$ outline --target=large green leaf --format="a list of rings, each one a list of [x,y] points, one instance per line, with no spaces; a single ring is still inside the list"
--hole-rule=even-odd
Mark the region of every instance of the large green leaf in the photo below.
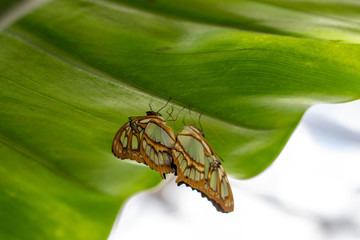
[[[225,160],[224,167],[230,175],[239,178],[247,178],[257,175],[269,166],[279,153],[307,108],[313,104],[324,102],[342,102],[358,99],[360,95],[360,49],[358,45],[306,39],[304,38],[325,38],[314,32],[295,27],[291,32],[288,26],[295,23],[298,17],[293,11],[306,12],[307,7],[320,2],[285,7],[286,3],[279,1],[246,2],[225,1],[221,4],[210,4],[203,1],[192,1],[192,8],[177,1],[133,1],[124,2],[58,0],[50,2],[18,21],[0,34],[0,139],[1,145],[0,180],[0,239],[105,239],[120,206],[133,193],[154,186],[160,182],[159,174],[131,161],[120,161],[111,154],[112,138],[119,127],[126,122],[128,117],[143,115],[151,102],[154,109],[161,107],[170,96],[178,106],[191,106],[195,111],[204,113],[202,123],[207,138],[219,155]],[[251,7],[244,14],[256,17],[261,13],[274,21],[271,25],[248,21],[240,15],[226,16],[225,5],[241,8],[244,4]],[[340,40],[354,40],[358,30],[349,30],[346,38],[330,26],[332,36],[339,36]],[[276,8],[283,13],[282,17],[289,20],[287,25],[274,17]],[[173,129],[181,127],[183,117],[189,118],[185,110]],[[323,17],[334,9],[332,4],[320,3],[326,6]],[[335,14],[348,18],[347,11],[338,10]],[[256,4],[272,7],[255,8]],[[278,34],[283,36],[269,35],[264,33]],[[258,32],[245,32],[240,29]],[[309,23],[313,19],[305,18]]]
[[[359,31],[359,22],[360,7],[359,2],[355,0],[314,0],[310,1],[306,0],[224,0],[220,1],[214,0],[175,0],[171,1],[165,0],[113,0],[111,1],[124,3],[137,8],[174,18],[199,22],[199,23],[216,25],[238,29],[266,33],[307,38],[332,40],[333,41],[360,42]]]

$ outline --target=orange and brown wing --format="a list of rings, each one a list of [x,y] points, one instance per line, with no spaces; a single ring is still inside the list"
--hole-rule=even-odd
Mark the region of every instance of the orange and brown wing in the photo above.
[[[151,168],[159,172],[162,178],[165,178],[165,174],[174,172],[172,165],[172,161],[171,150],[175,144],[176,138],[174,133],[172,129],[164,124],[166,123],[161,117],[150,119],[145,128],[141,139],[140,150],[141,155],[143,156],[146,163]]]
[[[141,123],[139,122],[153,117],[143,116],[145,117],[139,117],[132,120],[123,125],[118,131],[115,136],[113,142],[112,147],[112,151],[116,157],[123,159],[130,159],[135,160],[138,162],[146,164],[144,159],[140,152],[140,143],[144,129],[146,125],[145,123]]]
[[[200,192],[201,192],[203,197],[207,197],[220,212],[232,212],[234,207],[232,192],[225,171],[222,166],[213,150],[205,139],[201,134],[199,130],[191,126],[187,126],[184,130],[177,135],[177,142],[172,150],[173,162],[176,167],[176,172],[178,176],[176,181],[179,185],[183,183]]]
[[[225,171],[219,161],[214,166],[210,167],[207,180],[202,189],[200,189],[203,197],[207,197],[213,204],[217,209],[218,211],[226,213],[227,212],[233,212],[234,208],[233,196],[230,185],[226,175]]]

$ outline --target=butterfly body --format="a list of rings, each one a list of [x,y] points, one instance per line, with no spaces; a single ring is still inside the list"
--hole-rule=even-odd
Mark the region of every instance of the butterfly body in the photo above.
[[[172,161],[171,152],[171,148],[175,145],[176,137],[173,131],[170,127],[166,126],[166,122],[161,115],[162,114],[152,111],[148,111],[146,116],[142,116],[134,118],[129,118],[129,121],[120,128],[116,134],[113,141],[112,150],[115,156],[122,159],[131,159],[147,165],[151,168],[159,172],[162,177],[165,178],[165,174],[175,172],[171,165]]]
[[[179,185],[183,183],[202,193],[202,197],[207,197],[220,212],[229,212],[233,211],[233,196],[225,171],[220,162],[218,157],[204,137],[200,130],[193,126],[186,126],[177,136],[177,140],[172,150],[173,162],[175,166],[177,175],[176,181]]]

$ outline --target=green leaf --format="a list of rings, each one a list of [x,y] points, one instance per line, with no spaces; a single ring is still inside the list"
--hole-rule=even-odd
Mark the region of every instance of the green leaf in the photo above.
[[[173,18],[193,21],[205,24],[216,25],[242,30],[289,36],[337,41],[355,42],[360,43],[359,32],[359,21],[360,7],[358,1],[354,0],[333,0],[329,1],[317,0],[308,1],[298,0],[224,0],[220,1],[214,0],[176,0],[172,1],[164,0],[112,0],[115,2],[121,2],[140,9]]]
[[[224,5],[193,1],[194,5],[181,5],[179,1],[133,1],[125,2],[54,0],[27,15],[0,34],[0,58],[0,177],[0,219],[4,219],[0,225],[0,239],[106,239],[118,210],[127,198],[137,192],[154,186],[161,181],[159,174],[133,161],[121,161],[111,154],[111,142],[118,128],[132,116],[144,115],[151,102],[153,109],[158,109],[172,96],[176,114],[181,106],[191,107],[195,119],[197,111],[203,113],[202,122],[206,138],[218,154],[225,160],[224,167],[229,175],[239,178],[254,177],[268,167],[279,153],[304,113],[312,104],[342,102],[358,99],[360,95],[360,50],[359,45],[307,39],[312,38],[328,39],[310,28],[303,29],[292,25],[299,18],[293,11],[306,12],[311,3],[285,7],[286,3],[281,1],[237,2],[224,1]],[[237,15],[226,15],[227,3],[237,9],[247,4],[250,10],[243,13],[253,17],[260,16],[256,11],[275,21],[270,24],[248,21]],[[332,35],[348,41],[358,36],[357,30],[349,30],[346,38],[330,26]],[[333,5],[323,3],[325,16],[330,13],[349,18],[342,10],[332,13]],[[182,117],[190,124],[188,111],[183,111],[178,121],[172,127],[177,130],[182,126]],[[288,25],[274,17],[277,11],[283,11],[281,17],[289,20]],[[256,8],[256,3],[266,7]],[[205,6],[208,11],[198,10]],[[314,25],[318,30],[324,26]],[[305,17],[308,22],[316,21]]]

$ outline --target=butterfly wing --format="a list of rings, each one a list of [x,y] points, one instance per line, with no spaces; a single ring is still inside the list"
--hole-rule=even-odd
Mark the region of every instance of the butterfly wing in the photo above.
[[[179,185],[183,183],[202,193],[202,197],[207,197],[220,212],[232,212],[234,207],[232,191],[224,169],[213,150],[205,139],[201,134],[199,130],[192,126],[187,126],[183,131],[178,134],[176,144],[172,150],[173,162],[176,167],[176,172],[178,176],[176,181]]]
[[[116,134],[113,141],[112,147],[112,151],[115,156],[122,159],[131,159],[136,161],[147,165],[147,164],[140,152],[140,142],[143,135],[144,130],[148,122],[156,116],[143,116],[132,119],[121,127]]]
[[[165,178],[165,174],[174,172],[172,164],[171,148],[175,145],[176,137],[172,129],[166,125],[166,121],[162,118],[160,114],[154,113],[154,115],[143,116],[132,119],[121,127],[116,134],[113,141],[112,150],[115,156],[122,159],[131,159],[144,164],[149,165],[149,167],[159,172],[162,178]]]
[[[150,168],[154,169],[159,172],[162,177],[165,178],[165,174],[174,172],[172,165],[172,161],[171,150],[175,144],[176,138],[175,134],[171,128],[165,125],[166,121],[161,117],[150,119],[145,128],[144,133],[141,139],[140,152],[143,157]]]

